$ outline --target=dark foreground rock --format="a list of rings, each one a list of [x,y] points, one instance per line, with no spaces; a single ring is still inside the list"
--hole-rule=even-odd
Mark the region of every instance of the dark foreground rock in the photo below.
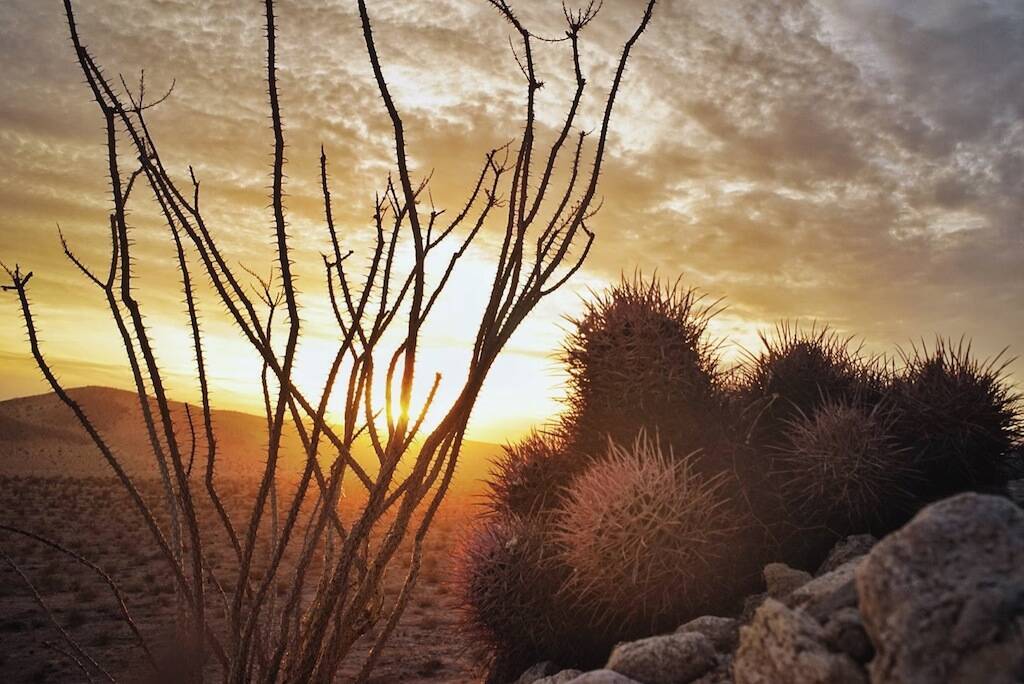
[[[1024,684],[1024,511],[1008,499],[966,493],[928,506],[903,528],[879,542],[864,534],[838,543],[815,577],[778,563],[764,568],[768,593],[748,598],[749,618],[741,629],[737,619],[704,615],[679,627],[675,633],[617,645],[604,669],[586,673],[569,670],[551,674],[551,664],[540,664],[530,671],[535,684]]]
[[[682,625],[677,629],[677,633],[695,632],[700,633],[707,637],[717,651],[727,653],[735,650],[738,643],[739,631],[739,622],[732,618],[709,616],[702,616]]]
[[[717,661],[715,648],[708,637],[698,632],[678,632],[674,634],[652,637],[618,645],[613,651],[605,667],[645,684],[687,684],[702,676],[714,667]]]
[[[878,541],[873,535],[867,534],[849,536],[835,545],[817,571],[816,576],[820,576],[836,569],[852,560],[862,557],[871,551]]]
[[[775,599],[782,599],[811,580],[812,576],[806,572],[792,568],[783,563],[769,563],[763,571],[768,596]]]
[[[866,684],[867,678],[862,668],[846,654],[831,651],[826,644],[826,635],[820,624],[804,611],[790,608],[770,597],[757,611],[752,622],[741,629],[741,641],[732,666],[736,684],[775,684],[781,682],[809,684]]]
[[[573,669],[567,669],[534,681],[534,684],[567,684],[577,679],[584,674],[582,671]]]
[[[925,684],[985,682],[989,684],[1008,684],[1024,681],[1024,511],[1005,499],[974,494],[965,494],[928,506],[907,525],[879,543],[855,573],[861,616],[878,653],[870,665],[872,682]]]
[[[602,669],[584,673],[570,680],[569,684],[641,684],[634,680],[610,669]]]
[[[521,676],[516,680],[515,684],[534,684],[539,681],[545,680],[558,673],[562,669],[550,661],[544,661],[534,665],[523,672]],[[551,684],[549,681],[545,684]]]

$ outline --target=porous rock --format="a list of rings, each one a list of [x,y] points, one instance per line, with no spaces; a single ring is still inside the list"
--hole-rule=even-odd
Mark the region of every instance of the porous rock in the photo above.
[[[559,672],[560,668],[550,661],[542,661],[532,666],[523,672],[521,676],[517,679],[515,684],[534,684],[540,680],[544,679]]]
[[[767,593],[762,592],[747,596],[744,600],[741,613],[739,620],[741,624],[748,624],[753,618],[757,610],[764,602],[768,597]]]
[[[874,648],[866,632],[858,609],[854,607],[845,607],[830,615],[823,624],[823,628],[826,642],[831,650],[848,654],[856,663],[867,664],[875,654]]]
[[[732,674],[732,654],[720,655],[716,666],[700,677],[692,682],[692,684],[733,684],[734,680]]]
[[[809,573],[792,568],[783,563],[771,563],[764,567],[763,573],[768,594],[771,598],[780,599],[788,595],[798,588],[810,581],[812,577]]]
[[[732,618],[712,616],[703,616],[683,624],[677,629],[677,633],[695,632],[705,635],[719,652],[724,653],[732,652],[738,643],[739,629],[739,624],[737,620]]]
[[[566,669],[542,678],[535,681],[534,684],[567,684],[576,679],[584,673],[582,671],[574,669]]]
[[[672,634],[651,637],[616,645],[605,667],[645,684],[688,684],[712,669],[716,663],[716,653],[710,638],[699,632],[679,632]]]
[[[817,571],[816,576],[821,576],[836,569],[850,561],[865,555],[877,544],[878,539],[870,534],[851,535],[838,542],[832,549]]]
[[[855,571],[861,617],[877,652],[870,666],[872,682],[879,684],[965,684],[972,682],[1007,684],[1024,681],[1024,511],[1009,501],[999,497],[967,493],[938,502],[923,509],[911,522],[879,543]]]
[[[582,674],[570,680],[567,684],[641,684],[632,679],[617,672],[607,669],[602,669],[582,673]]]
[[[828,646],[824,629],[813,617],[798,609],[792,609],[770,597],[757,611],[751,623],[741,629],[739,647],[734,658],[733,669],[736,684],[777,684],[782,681],[791,684],[867,684],[867,674],[848,654],[832,651]]]
[[[801,608],[821,623],[825,623],[830,615],[844,608],[856,606],[858,601],[855,580],[855,571],[863,558],[855,558],[843,565],[800,586],[782,599],[787,606],[793,608]]]

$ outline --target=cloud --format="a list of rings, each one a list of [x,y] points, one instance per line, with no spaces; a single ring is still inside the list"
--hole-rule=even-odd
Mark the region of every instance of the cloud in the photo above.
[[[638,268],[688,278],[730,303],[733,322],[756,326],[791,317],[827,319],[882,346],[936,333],[974,335],[983,353],[1024,342],[1024,225],[1024,8],[1011,0],[768,0],[703,3],[665,0],[631,60],[616,112],[600,190],[605,206],[593,225],[600,236],[581,282],[592,284]],[[81,4],[80,29],[109,72],[133,79],[142,67],[151,93],[177,79],[173,97],[152,113],[152,123],[169,166],[182,174],[191,162],[202,180],[205,207],[230,259],[264,270],[272,256],[267,194],[270,139],[266,123],[261,11],[229,0],[177,3],[108,0]],[[101,125],[75,67],[57,4],[12,0],[0,7],[0,90],[0,256],[29,265],[42,275],[36,295],[40,309],[61,312],[82,279],[63,261],[52,228],[59,221],[84,259],[101,267],[107,257]],[[336,214],[351,245],[365,245],[373,193],[381,188],[393,156],[390,127],[370,76],[353,3],[283,0],[278,4],[281,87],[288,137],[290,217],[301,280],[307,300],[321,296],[318,252],[327,248],[316,168],[321,142],[329,152]],[[430,3],[372,2],[380,56],[405,120],[413,163],[421,176],[434,169],[434,197],[439,206],[460,207],[486,151],[521,134],[524,85],[508,46],[509,27],[483,2],[448,0]],[[166,238],[150,200],[141,197],[133,209],[137,258],[146,265],[148,315],[161,329],[180,319],[181,304]],[[603,15],[585,34],[584,64],[593,93],[583,108],[583,127],[596,127],[616,52],[638,17],[636,1],[606,0]],[[541,140],[550,143],[572,85],[566,44],[539,45]],[[559,35],[559,4],[519,2],[522,18],[544,35]],[[21,349],[15,311],[2,307],[0,349]],[[214,330],[232,334],[215,305],[204,312]],[[563,311],[547,308],[539,321],[552,330]],[[537,342],[521,341],[523,354],[537,353]]]
[[[1024,134],[1019,83],[1024,79],[1024,14],[1011,3],[955,3],[957,8],[924,16],[919,3],[792,2],[671,3],[662,14],[654,38],[662,46],[634,69],[640,80],[659,82],[657,91],[673,111],[644,152],[614,166],[604,191],[624,176],[650,178],[647,192],[626,192],[610,205],[602,226],[607,241],[596,250],[592,267],[611,273],[632,262],[670,272],[689,271],[746,317],[764,322],[782,317],[820,317],[887,343],[936,332],[976,334],[986,349],[1019,342],[1024,320],[1012,305],[1024,295],[1024,174]]]

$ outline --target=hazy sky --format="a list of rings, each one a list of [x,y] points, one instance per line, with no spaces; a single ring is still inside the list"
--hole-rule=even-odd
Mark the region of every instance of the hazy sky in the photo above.
[[[924,336],[969,334],[983,354],[1024,347],[1024,4],[1014,0],[721,0],[713,2],[662,0],[629,68],[615,117],[593,256],[572,287],[545,305],[514,340],[485,391],[475,422],[475,437],[499,440],[556,411],[561,378],[551,353],[563,335],[562,317],[579,309],[577,294],[633,269],[676,276],[726,299],[730,307],[715,331],[751,348],[755,332],[782,318],[827,321],[882,351]],[[0,16],[0,259],[33,270],[32,295],[49,354],[67,384],[124,384],[123,358],[109,334],[99,295],[61,257],[55,226],[59,223],[83,258],[101,267],[107,257],[102,123],[74,62],[58,0],[4,0]],[[253,0],[96,0],[80,3],[80,31],[107,71],[134,79],[142,67],[151,93],[177,80],[172,98],[150,115],[164,158],[177,173],[195,165],[212,225],[234,261],[265,272],[270,264],[271,217],[266,208],[270,147],[262,68],[262,4]],[[371,205],[392,160],[388,124],[371,81],[352,1],[282,0],[279,4],[281,89],[289,142],[288,193],[308,335],[302,346],[302,372],[312,387],[332,341],[317,254],[327,246],[316,179],[320,142],[331,156],[336,204],[349,246],[365,249]],[[408,124],[410,149],[418,176],[434,170],[434,201],[454,208],[471,183],[484,152],[520,131],[523,85],[508,44],[509,28],[483,0],[369,1],[382,60]],[[145,265],[140,294],[176,394],[191,397],[181,301],[166,232],[143,201],[134,209],[137,262]],[[478,302],[496,232],[486,234],[442,312],[446,320],[427,340],[424,361],[457,378],[466,348],[465,318]],[[219,403],[247,408],[253,359],[209,296],[202,303]],[[585,69],[595,90],[586,110],[588,128],[609,80],[610,61],[639,15],[640,0],[606,0],[603,14],[585,33]],[[29,362],[14,299],[0,300],[0,398],[41,391],[43,386]],[[557,123],[566,98],[568,55],[565,44],[542,45],[542,122]],[[559,35],[560,2],[534,0],[513,3],[538,34]]]

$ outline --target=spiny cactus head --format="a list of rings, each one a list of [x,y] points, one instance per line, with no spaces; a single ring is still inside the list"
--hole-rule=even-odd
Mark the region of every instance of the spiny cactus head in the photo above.
[[[515,680],[523,670],[540,661],[549,660],[568,666],[580,663],[596,666],[599,659],[607,654],[608,644],[590,642],[589,618],[565,604],[561,592],[569,570],[561,563],[551,536],[551,528],[544,516],[523,517],[507,515],[483,517],[468,535],[458,554],[454,580],[461,613],[461,636],[476,661],[486,670],[488,681],[503,682]]]
[[[870,408],[856,402],[829,399],[809,415],[802,415],[788,424],[784,443],[778,447],[773,462],[773,477],[778,483],[784,502],[795,520],[810,526],[828,527],[844,535],[868,531],[887,532],[892,521],[902,521],[910,508],[909,483],[920,476],[911,464],[909,455],[891,433],[893,416],[880,405]]]
[[[863,358],[858,348],[853,347],[851,338],[842,337],[828,327],[806,329],[797,324],[782,323],[777,326],[773,334],[761,334],[764,350],[759,355],[750,355],[744,367],[741,393],[748,406],[747,414],[753,422],[752,430],[771,442],[781,437],[787,424],[805,414],[812,414],[817,407],[829,399],[872,402],[882,394],[884,365]]]
[[[729,586],[728,572],[723,572],[723,560],[730,551],[728,541],[740,528],[740,520],[723,495],[722,478],[706,478],[696,473],[687,457],[680,458],[663,452],[658,443],[641,433],[630,447],[610,443],[605,458],[594,463],[572,483],[556,523],[556,535],[571,573],[566,589],[578,604],[596,612],[610,624],[635,627],[641,630],[662,629],[715,608],[715,601]]]
[[[573,329],[563,347],[561,357],[568,371],[570,414],[580,436],[591,450],[601,451],[607,435],[621,441],[632,440],[639,429],[659,430],[664,434],[677,427],[698,428],[718,393],[719,370],[715,344],[707,338],[707,325],[717,311],[717,303],[708,303],[698,291],[637,275],[630,279],[625,278],[588,303],[582,316],[572,321]]]
[[[1008,362],[1000,356],[985,362],[973,355],[970,343],[962,339],[957,342],[939,339],[931,350],[922,344],[903,354],[904,368],[902,374],[894,381],[891,394],[896,408],[896,432],[902,445],[910,450],[915,461],[927,475],[923,495],[930,499],[969,489],[998,487],[1018,468],[1015,453],[1021,438],[1021,399],[1009,382],[1005,372]]]
[[[486,483],[486,505],[492,513],[530,516],[550,509],[558,503],[567,485],[582,466],[579,458],[569,451],[564,439],[555,433],[534,431],[519,443],[506,446],[500,456],[494,462],[490,476]]]

